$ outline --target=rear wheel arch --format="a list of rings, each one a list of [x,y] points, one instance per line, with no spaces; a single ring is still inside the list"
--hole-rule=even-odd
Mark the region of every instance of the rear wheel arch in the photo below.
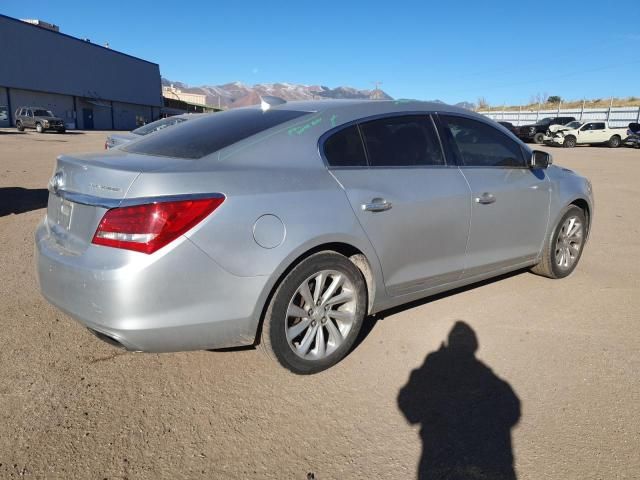
[[[366,255],[358,248],[350,244],[342,242],[332,242],[320,244],[305,251],[290,262],[271,287],[263,303],[258,323],[258,327],[256,333],[255,344],[259,343],[261,336],[264,319],[274,294],[283,281],[292,270],[305,259],[315,254],[322,252],[333,252],[342,255],[350,260],[358,269],[364,278],[367,289],[367,315],[371,312],[376,292],[376,279],[370,262]]]

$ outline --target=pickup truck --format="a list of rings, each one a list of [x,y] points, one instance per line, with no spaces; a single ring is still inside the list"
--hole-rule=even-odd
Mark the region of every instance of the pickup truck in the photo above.
[[[574,117],[548,117],[538,121],[534,124],[526,125],[518,127],[516,132],[515,132],[518,137],[525,142],[532,141],[537,144],[541,144],[544,143],[544,136],[549,127],[556,125],[565,125],[576,120]]]
[[[591,121],[578,126],[573,123],[564,127],[557,128],[555,132],[550,131],[546,137],[545,143],[549,145],[556,145],[571,148],[581,144],[607,144],[610,148],[615,148],[619,147],[627,136],[625,128],[610,128],[607,121]]]

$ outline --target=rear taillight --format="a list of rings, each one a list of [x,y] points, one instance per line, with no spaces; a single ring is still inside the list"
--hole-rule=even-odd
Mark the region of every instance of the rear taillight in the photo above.
[[[162,202],[152,203],[111,209],[106,212],[98,226],[92,241],[93,244],[131,250],[151,254],[174,240],[195,226],[210,214],[223,203],[224,197]]]

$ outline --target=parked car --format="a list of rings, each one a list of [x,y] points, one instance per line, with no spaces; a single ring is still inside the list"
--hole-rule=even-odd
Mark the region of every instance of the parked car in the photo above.
[[[517,137],[526,142],[532,141],[537,144],[543,144],[545,134],[550,127],[554,125],[565,125],[576,120],[574,117],[548,117],[539,121],[534,124],[526,125],[518,127]]]
[[[636,148],[640,148],[640,123],[630,123],[629,128],[626,133],[628,137],[624,141],[624,145]]]
[[[351,350],[366,315],[524,267],[551,278],[564,278],[575,269],[587,239],[593,213],[591,183],[573,171],[551,165],[549,153],[534,151],[485,117],[464,109],[436,103],[382,101],[327,100],[235,109],[191,120],[104,153],[59,155],[50,184],[48,210],[35,235],[37,274],[42,295],[105,341],[133,351],[165,352],[259,344],[267,353],[291,371],[304,374],[318,372],[335,364]]]
[[[499,121],[496,123],[498,123],[517,136],[518,128],[513,125],[512,123],[504,121]]]
[[[63,134],[66,130],[65,124],[63,119],[54,115],[51,111],[40,107],[19,107],[15,113],[15,119],[16,127],[19,131],[23,131],[27,128],[33,128],[39,133],[43,133],[47,130],[53,130]]]
[[[182,114],[180,115],[163,118],[147,124],[127,133],[113,133],[108,136],[105,142],[105,149],[108,149],[125,144],[149,134],[200,116],[204,114]]]
[[[581,144],[606,144],[612,148],[617,148],[622,144],[622,140],[626,138],[626,129],[622,128],[610,128],[607,121],[598,121],[594,122],[587,122],[580,126],[570,129],[568,124],[565,128],[560,128],[552,134],[546,143],[552,145],[563,146],[567,148],[571,148]]]

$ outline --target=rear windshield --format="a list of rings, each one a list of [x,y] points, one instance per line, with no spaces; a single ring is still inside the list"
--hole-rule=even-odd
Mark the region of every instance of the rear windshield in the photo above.
[[[293,119],[309,114],[310,112],[282,110],[268,110],[264,112],[258,109],[238,109],[225,112],[211,114],[203,117],[185,122],[144,138],[124,148],[127,152],[142,154],[174,157],[192,159],[197,159],[210,154],[258,133]]]
[[[132,131],[132,133],[143,136],[156,131],[185,121],[185,119],[181,118],[170,117],[168,118],[161,119],[151,123],[147,124]]]

